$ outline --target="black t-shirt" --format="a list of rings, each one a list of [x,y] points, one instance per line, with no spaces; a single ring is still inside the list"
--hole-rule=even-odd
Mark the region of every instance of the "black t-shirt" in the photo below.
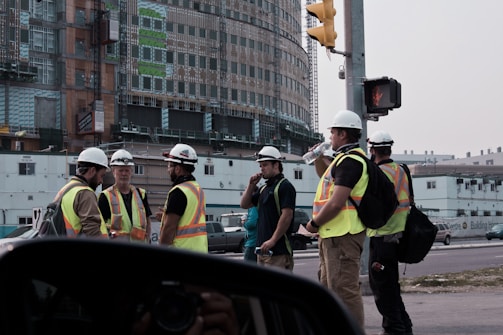
[[[334,179],[334,185],[345,186],[350,188],[354,188],[356,184],[359,180],[363,172],[363,166],[361,162],[351,157],[345,157],[339,164],[338,166],[334,165],[331,170],[331,174]]]
[[[107,198],[105,194],[101,193],[99,199],[98,203],[102,216],[105,221],[109,220],[111,218],[111,214],[110,205]],[[132,201],[133,195],[131,191],[129,194],[120,193],[124,202],[127,211],[130,219],[132,222]],[[147,193],[145,191],[145,195],[142,199],[143,204],[145,208],[147,218],[151,216],[152,214],[151,210],[149,206],[147,197]],[[141,192],[138,191],[141,197]]]
[[[258,212],[259,216],[257,224],[257,238],[256,245],[259,246],[264,242],[271,238],[277,226],[279,219],[279,214],[274,195],[274,190],[278,181],[284,178],[284,174],[280,174],[268,180],[267,180],[265,188],[261,191],[259,190],[252,195],[252,203],[256,206],[258,206]],[[281,182],[278,190],[278,194],[280,209],[289,208],[295,211],[296,201],[296,191],[293,185],[286,179]],[[289,254],[285,241],[285,236],[283,236],[272,249],[274,255]]]
[[[170,192],[168,196],[166,208],[165,213],[168,214],[172,213],[181,216],[184,214],[187,204],[187,198],[183,192],[183,191],[178,188],[175,188]],[[173,182],[173,187],[177,185],[186,181],[195,181],[195,177],[191,175],[185,176],[180,176]]]

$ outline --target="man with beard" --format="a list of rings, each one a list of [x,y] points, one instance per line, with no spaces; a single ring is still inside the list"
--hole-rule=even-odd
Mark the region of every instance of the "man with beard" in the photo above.
[[[83,150],[80,154],[77,161],[77,173],[71,179],[57,194],[56,199],[62,196],[61,206],[64,219],[67,237],[79,237],[83,236],[87,237],[108,238],[108,233],[100,212],[95,191],[98,186],[102,184],[104,176],[108,168],[108,159],[105,153],[99,148],[93,147]]]
[[[151,226],[150,219],[151,211],[148,203],[146,190],[135,186],[131,185],[131,179],[134,172],[134,164],[132,155],[126,150],[120,148],[112,155],[110,164],[115,183],[103,191],[98,199],[99,207],[110,234],[110,237],[118,240],[135,242],[150,243],[150,232]]]
[[[258,214],[256,246],[258,255],[257,263],[264,266],[273,266],[292,271],[294,266],[293,251],[288,236],[293,222],[296,203],[296,191],[293,185],[285,177],[283,173],[282,157],[279,150],[272,146],[264,146],[260,151],[256,160],[259,164],[261,172],[251,176],[247,187],[242,196],[240,204],[242,208],[247,209],[253,206],[257,206]],[[266,180],[266,184],[258,189],[257,184],[262,178]]]
[[[173,184],[169,192],[162,212],[156,213],[156,217],[161,221],[159,244],[201,252],[208,253],[208,245],[206,229],[205,207],[206,205],[204,192],[192,174],[195,170],[195,166],[197,163],[197,155],[194,149],[190,145],[179,143],[174,146],[169,153],[164,153],[163,155],[168,163],[168,173]]]

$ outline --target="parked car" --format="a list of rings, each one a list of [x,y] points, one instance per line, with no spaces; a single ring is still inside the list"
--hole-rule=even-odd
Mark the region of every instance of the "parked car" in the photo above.
[[[22,240],[0,254],[0,322],[2,335],[48,334],[196,334],[217,330],[226,334],[253,335],[257,334],[326,335],[334,334],[357,335],[365,334],[338,297],[317,282],[276,269],[185,250],[123,242],[92,239],[55,239]],[[145,271],[131,271],[131,263],[146,262]],[[100,261],[105,255],[128,255],[128,257],[115,257],[112,262]],[[112,283],[109,288],[104,287],[104,283]]]
[[[221,251],[222,252],[232,251],[235,252],[243,252],[246,233],[245,229],[242,227],[229,231],[225,229],[221,222],[215,221],[207,221],[206,223],[208,243],[208,250],[211,252]]]
[[[34,229],[31,224],[27,225],[23,225],[15,229],[4,237],[0,239],[0,248],[4,247],[6,245],[11,242],[15,241],[35,238],[38,234],[38,230]]]
[[[435,223],[435,224],[438,228],[438,230],[435,238],[435,242],[441,242],[445,245],[449,245],[451,241],[451,236],[452,234],[449,225],[445,223]]]
[[[486,232],[486,236],[487,240],[491,240],[493,238],[499,238],[500,240],[503,239],[503,224],[496,224],[489,230],[491,231]]]

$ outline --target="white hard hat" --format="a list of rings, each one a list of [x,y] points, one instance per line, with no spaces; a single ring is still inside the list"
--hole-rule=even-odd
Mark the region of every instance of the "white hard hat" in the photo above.
[[[351,111],[347,110],[342,110],[337,112],[334,117],[330,126],[328,129],[335,128],[349,128],[362,129],[362,122],[360,117],[355,113]]]
[[[283,156],[282,158],[280,152],[276,147],[270,146],[265,146],[258,152],[257,157],[259,158],[255,160],[258,162],[267,161],[279,161],[283,160]]]
[[[77,161],[80,163],[82,162],[95,164],[103,167],[108,169],[108,158],[103,150],[100,149],[95,147],[91,147],[84,150],[80,153]]]
[[[127,151],[123,149],[119,149],[112,155],[110,163],[111,166],[134,166],[133,158],[131,154]]]
[[[371,148],[380,147],[385,147],[389,146],[390,147],[392,146],[394,142],[389,133],[386,132],[381,130],[379,130],[372,133],[372,134],[367,140],[367,142],[370,146]]]
[[[197,155],[194,149],[190,146],[186,144],[179,143],[172,148],[169,153],[162,153],[166,157],[164,161],[172,162],[185,165],[196,165],[198,160]]]

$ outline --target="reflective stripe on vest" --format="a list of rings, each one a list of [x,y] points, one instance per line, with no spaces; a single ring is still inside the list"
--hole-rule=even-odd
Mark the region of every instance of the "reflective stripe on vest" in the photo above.
[[[322,226],[319,230],[320,237],[324,238],[342,236],[348,233],[355,234],[362,232],[365,228],[359,217],[355,207],[351,203],[347,198],[345,205],[337,215]],[[326,204],[334,192],[334,181],[331,172],[334,165],[338,166],[343,160],[348,158],[349,154],[339,153],[325,171],[319,182],[313,205],[313,219],[317,216],[322,207]],[[359,204],[368,184],[368,176],[366,164],[363,158],[356,155],[350,155],[352,159],[359,160],[362,164],[362,174],[350,194],[356,203]],[[356,149],[362,152],[364,152],[360,149]]]
[[[367,236],[381,236],[394,234],[403,231],[405,227],[405,224],[410,207],[409,193],[410,195],[408,178],[404,170],[395,162],[378,165],[387,176],[395,185],[395,192],[399,201],[399,205],[392,216],[384,226],[376,230],[372,229],[367,229]]]
[[[67,237],[77,237],[80,233],[82,229],[81,219],[75,212],[73,205],[76,197],[79,192],[83,190],[89,190],[94,193],[94,191],[88,186],[82,184],[82,186],[76,186],[74,187],[66,193],[61,202],[61,206],[63,210],[63,216],[65,223],[66,233]],[[101,222],[100,231],[103,237],[108,237],[108,232],[105,223],[100,213]]]
[[[187,199],[187,203],[184,214],[180,218],[173,244],[176,247],[197,251],[208,252],[208,246],[206,229],[205,210],[205,196],[203,191],[197,182],[193,181],[188,181],[177,185],[170,190],[170,192],[177,188],[181,190],[185,195]]]
[[[109,202],[111,211],[111,216],[107,223],[109,226],[110,230],[115,232],[117,238],[122,240],[126,239],[126,240],[147,242],[146,230],[147,222],[146,211],[142,200],[146,191],[140,188],[140,193],[137,188],[131,186],[130,191],[133,198],[131,203],[132,219],[132,223],[127,210],[124,201],[117,187],[111,186],[103,192]]]

